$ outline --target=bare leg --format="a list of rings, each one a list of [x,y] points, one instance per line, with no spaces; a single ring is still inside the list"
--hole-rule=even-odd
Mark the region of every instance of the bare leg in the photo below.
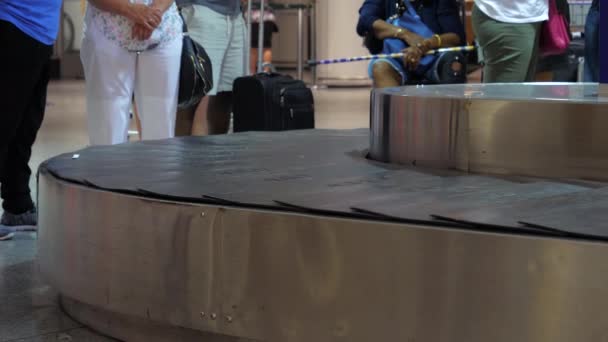
[[[176,114],[175,136],[187,136],[191,135],[192,129],[194,122],[194,115],[196,108],[186,109],[178,110]]]
[[[258,53],[258,49],[256,48],[252,48],[250,54],[250,69],[252,74],[256,74],[257,73]]]
[[[396,87],[402,85],[402,80],[399,74],[390,64],[386,63],[375,63],[373,66],[374,87],[377,88]]]
[[[218,94],[215,96],[210,96],[207,114],[208,132],[210,135],[219,134],[225,134],[228,132],[230,121],[230,115],[232,108],[232,92],[223,92]]]
[[[198,136],[207,135],[209,130],[207,123],[207,110],[210,98],[210,96],[205,96],[201,101],[197,107],[195,112],[193,121],[191,134],[194,136]]]
[[[265,48],[264,51],[263,56],[265,65],[266,64],[271,64],[272,62],[272,52],[271,48]],[[270,68],[271,67],[267,67],[263,69],[265,70],[263,71],[269,72],[271,71]]]
[[[135,121],[137,132],[138,130],[138,134],[139,140],[141,140],[142,134],[142,130],[141,123],[138,112],[137,108],[136,103],[137,102],[133,101],[133,117]]]

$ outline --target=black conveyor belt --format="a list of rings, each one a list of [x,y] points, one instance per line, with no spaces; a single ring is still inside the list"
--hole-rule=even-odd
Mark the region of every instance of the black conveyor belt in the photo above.
[[[209,203],[343,216],[430,224],[448,227],[604,240],[608,240],[608,184],[566,180],[555,180],[473,175],[457,171],[424,169],[378,163],[365,159],[365,151],[369,144],[368,130],[311,130],[273,133],[264,132],[204,137],[188,137],[111,146],[90,147],[78,152],[58,156],[44,163],[40,171],[50,173],[63,180],[106,190],[177,201]]]

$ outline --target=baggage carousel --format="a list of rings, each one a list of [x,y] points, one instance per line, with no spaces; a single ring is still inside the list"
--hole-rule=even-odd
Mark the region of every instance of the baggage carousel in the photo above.
[[[608,341],[608,262],[608,134],[608,99],[596,96],[597,86],[587,85],[517,85],[412,87],[378,90],[372,97],[372,129],[242,133],[224,136],[188,137],[113,146],[92,147],[48,160],[39,169],[39,260],[42,273],[60,293],[63,308],[77,320],[100,332],[127,341],[445,341],[453,342],[520,341]]]

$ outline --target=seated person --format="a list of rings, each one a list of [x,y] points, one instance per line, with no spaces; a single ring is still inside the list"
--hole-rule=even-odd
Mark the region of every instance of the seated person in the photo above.
[[[433,57],[423,55],[430,50],[458,46],[465,43],[464,27],[460,21],[457,0],[365,0],[359,11],[360,15],[357,27],[358,34],[365,38],[365,45],[373,54],[398,52],[399,45],[404,48],[405,58],[387,58],[375,60],[370,63],[369,72],[375,87],[390,87],[414,83],[462,83],[466,82],[465,59],[461,52],[446,52]]]

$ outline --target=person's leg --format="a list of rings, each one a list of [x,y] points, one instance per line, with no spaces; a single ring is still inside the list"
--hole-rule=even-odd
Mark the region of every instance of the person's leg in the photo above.
[[[266,21],[264,25],[264,29],[263,52],[263,64],[268,66],[264,67],[264,72],[270,72],[272,68],[271,66],[272,62],[272,37],[274,32],[278,31],[275,23]]]
[[[32,147],[36,139],[37,133],[41,126],[43,121],[46,104],[47,87],[49,79],[49,63],[47,62],[31,95],[30,102],[13,141],[9,145],[7,156],[7,162],[2,179],[2,196],[4,200],[3,207],[7,213],[3,216],[1,224],[17,226],[28,225],[36,225],[35,206],[30,193],[29,182],[32,172],[28,164],[32,153]],[[52,51],[49,47],[49,59]]]
[[[374,88],[380,88],[395,87],[399,86],[403,84],[403,78],[397,70],[394,65],[387,61],[380,60],[374,62],[370,64],[370,76],[372,77],[374,84]]]
[[[256,74],[257,72],[258,54],[258,48],[252,48],[250,54],[250,70],[252,70],[252,74]],[[268,65],[272,64],[272,49],[270,48],[264,48],[263,53],[263,58],[264,64]],[[264,70],[266,72],[270,72],[271,67],[265,67]]]
[[[50,70],[48,60],[39,74],[39,77],[30,96],[30,100],[20,124],[17,129],[16,135],[10,143],[7,152],[7,163],[1,180],[2,186],[2,198],[4,199],[3,208],[8,212],[14,214],[21,214],[34,209],[34,203],[30,195],[29,182],[32,173],[28,164],[31,157],[32,147],[36,139],[37,133],[41,126],[44,116],[46,105],[47,88]],[[16,216],[13,220],[13,225],[28,225],[25,221],[20,222]],[[47,59],[50,58],[52,50],[49,48],[47,53],[43,54]],[[6,216],[3,221],[8,220]],[[7,224],[10,222],[1,222]]]
[[[196,108],[194,112],[193,122],[191,131],[191,135],[196,136],[201,136],[209,134],[209,130],[207,117],[207,113],[209,105],[210,98],[214,96],[209,95],[204,97]]]
[[[217,95],[224,68],[224,61],[229,42],[229,23],[226,17],[206,7],[197,5],[191,5],[182,9],[182,14],[189,30],[190,35],[195,41],[204,46],[213,66],[213,87],[207,95],[196,108],[192,130],[192,135],[202,135],[207,134],[208,130],[207,123],[207,108],[209,107],[210,97]],[[239,64],[243,65],[243,57],[239,62]]]
[[[533,62],[538,40],[538,23],[524,24],[514,24],[499,22],[487,16],[475,6],[473,10],[472,18],[474,30],[484,55],[484,82],[488,83],[507,82],[523,82],[527,80],[530,74],[534,69]]]
[[[31,171],[28,165],[31,154],[31,149],[43,119],[46,103],[46,91],[49,78],[49,61],[52,51],[52,46],[44,45],[28,36],[11,24],[5,21],[0,21],[0,44],[3,48],[0,58],[0,66],[2,66],[2,74],[0,78],[0,106],[2,114],[0,118],[0,172],[1,194],[5,213],[2,219],[2,224],[9,225],[36,225],[35,213],[31,215],[26,213],[35,211],[34,204],[31,198],[29,186]]]
[[[134,99],[132,105],[132,114],[133,112],[132,120],[134,120],[138,135],[139,140],[142,140],[142,129],[140,117],[139,112],[137,108],[137,104]]]
[[[250,68],[249,72],[254,75],[258,72],[257,68],[258,58],[258,49],[259,45],[258,43],[259,27],[259,23],[253,22],[251,26],[250,59]]]
[[[127,142],[128,137],[129,115],[132,103],[136,64],[136,53],[131,53],[105,38],[93,24],[89,24],[81,48],[81,60],[83,65],[86,82],[86,92],[89,136],[91,145],[109,145]]]
[[[265,48],[263,52],[264,64],[268,65],[269,66],[265,67],[264,71],[269,72],[271,71],[271,67],[270,66],[272,63],[272,49],[270,48]]]
[[[178,110],[176,115],[175,132],[176,137],[186,136],[190,136],[193,125],[194,114],[195,108],[189,108],[187,109],[182,109]]]
[[[599,82],[599,11],[596,7],[591,7],[586,18],[585,31],[585,54],[584,77],[585,82]]]
[[[232,107],[232,91],[234,80],[237,78],[245,75],[244,67],[242,62],[244,58],[246,46],[246,28],[244,20],[241,16],[236,16],[230,19],[229,36],[229,43],[223,63],[223,67],[218,82],[217,87],[218,95],[209,99],[208,114],[207,118],[209,129],[209,134],[223,134],[228,132],[230,120],[230,115]]]
[[[223,134],[228,132],[230,121],[230,115],[232,107],[232,92],[222,92],[214,96],[210,96],[207,113],[208,130],[208,134],[212,135]]]
[[[144,52],[139,55],[137,63],[135,87],[135,101],[138,106],[142,129],[141,134],[142,140],[166,139],[175,136],[175,122],[178,100],[179,75],[182,46],[182,41],[181,37],[154,49]]]
[[[521,29],[525,29],[529,32],[525,34],[530,38],[527,38],[534,42],[531,46],[524,42],[519,42],[519,47],[523,49],[532,48],[532,53],[528,62],[528,66],[525,82],[531,82],[535,81],[536,77],[536,72],[539,58],[540,44],[540,34],[542,23],[536,23],[528,24]]]
[[[257,73],[258,53],[258,48],[251,48],[250,57],[250,69],[252,74],[256,74]]]

